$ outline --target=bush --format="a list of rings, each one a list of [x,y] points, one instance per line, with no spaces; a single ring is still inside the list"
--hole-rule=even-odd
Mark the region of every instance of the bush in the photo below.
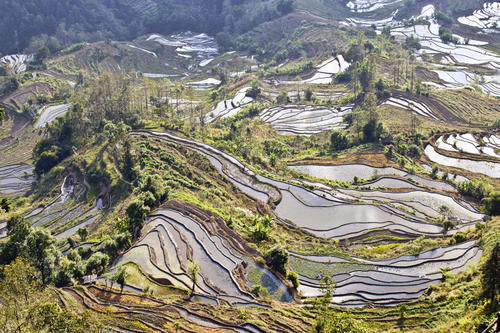
[[[484,209],[485,213],[492,216],[496,216],[500,215],[500,191],[492,191],[490,195],[482,200],[483,206],[484,204]]]
[[[258,242],[268,239],[270,234],[270,228],[259,221],[251,228],[251,234],[253,239]]]
[[[439,34],[442,41],[446,43],[458,43],[458,39],[455,37],[454,37],[452,33],[448,28],[441,26],[439,29]]]
[[[341,313],[337,314],[332,313],[320,316],[313,327],[313,332],[318,333],[368,333],[369,331],[366,325],[362,321],[356,320],[352,318],[347,314]]]
[[[98,274],[102,272],[107,265],[109,261],[109,256],[100,252],[96,252],[87,260],[86,267],[86,274],[90,274],[94,273]]]
[[[258,297],[265,297],[269,296],[269,294],[268,290],[264,287],[260,285],[257,285],[252,288],[252,293],[256,295]]]
[[[132,234],[141,229],[143,225],[148,212],[149,212],[149,207],[145,206],[143,200],[136,199],[129,204],[126,209],[127,216],[129,221],[129,227]]]
[[[288,271],[287,274],[287,279],[292,282],[293,285],[296,290],[299,287],[300,283],[299,284],[298,274],[294,271]]]
[[[349,148],[349,141],[347,136],[344,132],[340,131],[334,131],[331,135],[330,139],[331,143],[331,147],[333,151],[338,151],[343,150]]]
[[[275,270],[283,274],[286,274],[288,261],[289,257],[288,251],[280,246],[275,247],[269,251],[266,257],[266,261],[269,266]]]

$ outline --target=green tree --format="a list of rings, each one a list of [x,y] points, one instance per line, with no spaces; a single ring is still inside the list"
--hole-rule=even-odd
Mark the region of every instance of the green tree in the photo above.
[[[41,274],[41,282],[45,284],[49,283],[52,278],[53,270],[60,255],[55,247],[56,239],[55,237],[51,235],[50,231],[46,229],[36,228],[26,239],[28,256],[32,261],[34,266],[38,269]]]
[[[200,269],[199,265],[197,261],[190,261],[190,263],[188,265],[188,274],[193,284],[192,287],[190,294],[190,296],[191,298],[194,293],[196,284],[200,270]]]
[[[294,9],[294,1],[292,0],[279,0],[279,1],[277,5],[277,10],[283,15],[287,14],[293,11]]]
[[[483,295],[490,300],[490,304],[492,309],[496,309],[498,302],[498,295],[500,291],[500,243],[496,243],[489,254],[483,266],[481,279],[482,285]]]
[[[141,229],[144,223],[146,217],[149,211],[149,207],[144,205],[144,203],[142,200],[136,199],[129,204],[126,209],[126,213],[128,217],[129,221],[129,226],[131,234],[134,235]]]
[[[298,274],[294,271],[288,271],[287,274],[287,279],[292,282],[293,285],[296,290],[298,288],[300,284]]]
[[[7,222],[7,230],[8,240],[4,243],[0,243],[0,264],[8,264],[14,260],[19,256],[26,256],[26,239],[32,230],[31,226],[22,216],[18,215],[13,215]]]
[[[121,294],[122,292],[123,294],[123,290],[126,283],[126,281],[128,274],[125,267],[124,268],[123,266],[119,268],[112,277],[111,279],[112,281],[117,283],[120,287]]]
[[[326,312],[331,302],[335,292],[335,289],[336,285],[334,280],[330,275],[326,275],[321,278],[320,283],[320,288],[323,294],[319,299],[319,303],[323,308]]]
[[[484,210],[487,214],[492,216],[496,216],[500,215],[500,191],[496,190],[498,191],[492,191],[489,195],[489,196],[483,199],[482,202],[484,206]]]
[[[0,107],[0,125],[2,124],[5,117],[5,113],[6,115],[4,108]]]
[[[346,134],[342,131],[334,131],[331,135],[330,139],[331,145],[331,149],[334,151],[338,151],[346,149],[349,147],[349,140]]]
[[[266,260],[268,265],[275,270],[285,275],[286,275],[287,268],[289,256],[289,254],[287,250],[280,246],[277,246],[273,248],[267,253]]]
[[[132,148],[132,144],[130,140],[126,140],[124,144],[123,165],[123,173],[126,179],[126,180],[131,181],[135,179],[137,175],[135,170],[136,160],[134,154],[133,156]]]
[[[0,295],[2,295],[0,299],[0,321],[5,332],[14,332],[20,330],[27,325],[31,311],[38,305],[38,296],[41,296],[41,284],[37,277],[38,275],[36,271],[25,258],[17,258],[15,261],[3,267],[2,279],[0,281]]]
[[[4,197],[5,198],[0,199],[0,208],[4,210],[6,213],[10,212],[12,203],[8,198]]]
[[[86,265],[86,274],[90,274],[94,273],[98,274],[102,272],[107,265],[109,261],[109,256],[105,254],[100,252],[96,252],[87,260]]]
[[[83,243],[87,239],[88,233],[88,232],[87,228],[83,227],[81,228],[79,228],[77,232],[80,237],[80,238]]]

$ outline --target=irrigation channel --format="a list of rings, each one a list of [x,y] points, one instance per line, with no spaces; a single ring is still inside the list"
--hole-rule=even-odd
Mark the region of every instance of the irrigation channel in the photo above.
[[[458,201],[444,192],[420,188],[410,188],[406,191],[369,190],[332,188],[321,184],[312,188],[310,183],[277,180],[252,172],[235,158],[209,145],[170,134],[147,131],[134,131],[132,135],[153,138],[180,145],[206,156],[221,174],[253,199],[271,202],[276,206],[275,213],[282,222],[319,237],[343,240],[362,240],[374,234],[384,234],[412,239],[423,235],[430,237],[446,234],[451,235],[482,220],[483,215],[467,203]],[[299,254],[293,255],[292,262],[299,275],[305,297],[319,295],[319,275],[312,276],[308,273],[315,270],[320,272],[331,270],[339,284],[348,273],[356,283],[349,283],[337,291],[333,303],[349,305],[362,305],[368,302],[391,305],[416,299],[428,285],[438,281],[441,275],[439,269],[445,265],[457,271],[464,268],[468,263],[478,259],[482,251],[471,242],[453,247],[430,251],[414,257],[404,256],[390,261],[370,262],[354,258],[345,260],[342,264],[323,267],[325,263],[318,263],[316,258],[305,258]],[[186,239],[198,246],[202,243],[205,249],[197,251],[203,255],[211,254],[211,262],[216,261],[217,265],[210,264],[211,269],[226,269],[225,277],[222,272],[211,278],[208,274],[204,281],[211,280],[209,284],[200,283],[197,287],[200,292],[210,293],[214,286],[220,285],[222,290],[235,293],[243,299],[246,294],[240,291],[227,273],[234,265],[237,258],[227,253],[225,257],[216,251],[213,244],[217,241],[207,236],[192,236],[186,235]],[[168,216],[153,215],[148,225],[160,220],[162,225],[169,224],[172,238],[176,227],[182,233],[183,224],[193,223],[180,215]],[[442,216],[439,208],[443,206],[447,207],[449,218],[455,221],[456,227],[446,232],[438,221]],[[173,275],[182,283],[173,263],[169,270],[159,271],[150,264],[150,269],[159,274]],[[134,248],[141,252],[135,260],[142,260],[150,255],[143,241]],[[322,257],[322,261],[336,263],[340,258]],[[406,294],[402,289],[410,285],[419,285]],[[147,242],[153,244],[154,237],[147,233]],[[180,262],[185,259],[182,252],[177,255]],[[373,294],[379,296],[369,296],[368,285]],[[194,224],[189,233],[196,233]],[[404,178],[394,178],[405,182]],[[209,269],[201,267],[202,272]],[[381,284],[378,280],[387,281]]]

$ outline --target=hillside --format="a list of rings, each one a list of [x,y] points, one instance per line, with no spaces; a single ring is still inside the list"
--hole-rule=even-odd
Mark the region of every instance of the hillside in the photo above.
[[[482,332],[496,317],[500,302],[500,37],[498,4],[473,1],[354,0],[308,1],[84,1],[60,2],[56,10],[51,1],[5,2],[8,35],[0,34],[7,55],[0,59],[0,296],[0,321],[7,331],[82,332],[398,332]],[[13,13],[23,18],[16,23],[24,38],[14,31]]]

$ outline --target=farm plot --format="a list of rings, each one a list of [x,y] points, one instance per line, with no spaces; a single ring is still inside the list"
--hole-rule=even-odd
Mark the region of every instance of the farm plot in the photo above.
[[[64,239],[76,233],[80,228],[84,228],[98,221],[101,217],[98,205],[90,208],[84,203],[78,202],[87,189],[84,185],[74,183],[71,176],[66,176],[61,186],[61,193],[49,203],[46,205],[38,207],[29,213],[25,215],[26,220],[31,223],[33,227],[43,227],[51,230],[54,235],[59,239]]]
[[[146,41],[151,41],[167,47],[175,47],[178,55],[182,57],[191,57],[191,54],[202,60],[212,59],[218,55],[218,48],[217,43],[214,38],[203,33],[201,34],[195,34],[191,32],[183,32],[166,37],[158,34],[153,34],[148,37]]]
[[[433,119],[438,120],[440,119],[432,110],[431,108],[423,103],[418,102],[413,100],[401,97],[391,97],[381,105],[389,105],[401,108],[422,116]]]
[[[347,239],[355,237],[363,237],[375,231],[383,230],[391,234],[415,237],[422,235],[434,236],[443,235],[443,227],[434,221],[438,216],[437,209],[442,205],[450,206],[451,210],[459,219],[459,226],[468,225],[482,217],[470,207],[463,207],[455,202],[449,197],[432,192],[414,191],[406,197],[402,194],[390,192],[380,192],[376,195],[360,197],[355,193],[343,192],[339,190],[334,191],[327,186],[311,191],[299,186],[289,183],[254,174],[234,158],[207,145],[178,137],[166,133],[142,132],[169,141],[174,142],[201,153],[208,157],[221,174],[228,178],[234,184],[251,197],[257,200],[269,199],[276,204],[276,213],[284,222],[295,226],[319,237],[328,238]],[[416,195],[419,199],[411,200],[412,195]],[[361,191],[362,194],[373,193],[369,191]],[[140,135],[141,132],[134,132],[135,135]]]
[[[323,106],[316,106],[291,104],[285,105],[274,106],[266,109],[261,112],[260,117],[263,121],[271,124],[273,128],[283,135],[304,135],[308,136],[330,130],[344,128],[343,117],[347,114],[351,113],[353,108],[352,104],[337,108],[330,108]]]
[[[474,160],[458,158],[447,156],[437,152],[433,146],[429,144],[425,149],[425,154],[432,162],[449,167],[453,167],[466,170],[475,173],[479,173],[494,178],[500,178],[500,163],[491,162]]]
[[[363,164],[345,164],[341,165],[293,165],[289,166],[290,169],[307,174],[314,177],[347,182],[353,182],[355,175],[360,181],[359,186],[372,186],[370,187],[383,186],[389,188],[414,188],[423,186],[434,189],[452,192],[456,191],[453,186],[447,183],[429,179],[392,167],[375,167]],[[361,181],[365,179],[371,179],[372,181],[365,183]]]
[[[443,214],[440,209],[447,206],[447,217],[458,221],[462,224],[470,224],[481,220],[484,215],[473,209],[469,206],[465,206],[451,197],[441,194],[419,190],[415,190],[408,192],[367,191],[362,191],[346,189],[339,189],[338,192],[355,197],[367,202],[372,200],[389,201],[396,205],[404,206],[407,210],[412,211],[413,215],[426,218],[437,219],[441,218]]]
[[[455,87],[462,87],[474,84],[476,84],[486,93],[495,96],[500,96],[500,78],[497,76],[481,76],[464,71],[452,71],[436,70],[432,70],[432,72],[435,72],[444,83],[444,87],[452,88]],[[430,82],[424,82],[428,84]]]
[[[252,304],[253,296],[242,287],[234,275],[236,269],[251,260],[238,252],[224,239],[217,235],[210,234],[204,225],[192,218],[170,209],[162,209],[151,215],[145,227],[148,232],[137,244],[118,259],[114,267],[129,262],[133,262],[140,266],[144,272],[156,281],[167,281],[174,285],[188,289],[192,289],[192,283],[188,274],[188,266],[191,259],[199,263],[200,271],[195,288],[196,293],[213,296],[228,296],[236,302],[243,304]],[[277,288],[283,290],[284,286],[277,278],[279,282]],[[264,275],[273,274],[266,271]]]
[[[404,193],[381,191],[360,191],[344,189],[339,189],[335,192],[323,189],[312,191],[287,183],[269,180],[282,191],[283,198],[276,208],[276,212],[278,216],[319,237],[328,238],[346,239],[365,235],[374,230],[385,230],[394,234],[407,235],[439,235],[443,233],[442,226],[428,221],[442,217],[438,209],[443,205],[450,209],[449,218],[456,217],[458,227],[471,224],[481,219],[482,215],[468,207],[464,207],[450,197],[435,193],[423,191],[415,191]]]
[[[398,304],[417,300],[430,285],[441,282],[442,275],[440,269],[447,266],[453,272],[457,272],[466,268],[468,264],[478,260],[482,252],[473,240],[465,243],[443,248],[439,248],[414,256],[403,256],[395,259],[383,261],[372,261],[356,259],[346,259],[334,257],[305,256],[292,253],[290,259],[290,267],[299,274],[300,285],[299,289],[304,297],[318,297],[322,295],[320,278],[327,275],[332,276],[336,284],[335,293],[332,299],[332,303],[345,306],[363,306],[369,304],[374,304],[382,306],[394,306]]]
[[[351,11],[360,13],[367,12],[371,12],[383,7],[401,2],[403,0],[350,0],[346,5]]]
[[[339,92],[324,90],[316,90],[316,88],[313,92],[313,96],[319,99],[325,100],[329,100],[333,101],[345,95],[345,92]],[[286,92],[289,99],[297,99],[300,94],[301,100],[304,96],[304,91],[298,90],[290,90]],[[279,96],[280,92],[278,91],[263,91],[262,94],[263,95],[273,100],[275,100]]]
[[[281,193],[275,187],[264,182],[259,181],[255,174],[238,160],[232,156],[221,151],[209,145],[199,142],[179,137],[168,133],[164,133],[147,131],[136,131],[131,134],[137,136],[144,135],[175,143],[197,152],[207,157],[214,166],[223,176],[228,178],[232,183],[250,196],[256,200],[278,202],[281,198]]]
[[[246,96],[246,94],[252,87],[245,87],[238,91],[233,99],[225,100],[220,102],[206,115],[205,120],[206,123],[211,123],[219,119],[223,119],[228,118],[234,116],[240,112],[244,106],[249,104],[255,100],[250,97]]]
[[[1,58],[0,59],[0,64],[5,64],[12,68],[15,73],[18,74],[23,72],[26,71],[27,67],[27,63],[31,62],[35,59],[33,55],[15,54],[13,55],[7,55]]]
[[[338,56],[330,58],[320,64],[316,67],[316,71],[313,76],[309,78],[304,80],[294,81],[280,81],[280,83],[287,84],[331,84],[333,81],[333,75],[336,74],[341,73],[347,69],[350,65],[343,57],[342,55],[338,55]]]
[[[22,195],[30,189],[33,181],[33,168],[31,165],[23,164],[17,164],[13,165],[9,165],[4,167],[0,167],[0,195],[18,196]]]
[[[384,19],[377,20],[373,19],[350,18],[346,18],[348,24],[357,27],[371,28],[375,26],[377,30],[382,30],[384,27],[389,26],[395,26],[398,24],[395,20],[395,17],[398,12],[398,10],[397,10],[392,13],[392,15]]]
[[[220,85],[221,81],[213,78],[209,78],[204,80],[199,81],[189,82],[187,84],[188,86],[192,86],[195,90],[208,90]]]
[[[459,17],[458,22],[462,24],[482,29],[486,32],[491,29],[498,29],[500,25],[500,2],[490,2],[488,3],[484,3],[482,8],[474,11],[472,15],[468,16]]]
[[[62,116],[67,113],[69,109],[72,105],[71,103],[67,103],[69,104],[64,104],[45,107],[44,107],[39,111],[40,115],[40,117],[37,122],[35,126],[35,128],[42,128],[53,121],[57,118]]]
[[[440,26],[433,17],[435,11],[433,5],[427,5],[422,10],[422,14],[430,21],[430,25],[417,25],[409,27],[400,27],[392,29],[391,34],[395,36],[406,38],[412,36],[418,38],[422,47],[418,53],[421,54],[440,54],[445,55],[448,62],[455,63],[459,63],[469,65],[490,65],[499,68],[500,64],[500,56],[479,46],[488,44],[485,42],[470,40],[466,46],[465,41],[461,36],[454,36],[459,40],[459,44],[447,44],[442,41],[439,35],[439,30]]]
[[[448,151],[467,153],[477,155],[484,155],[484,156],[500,158],[500,135],[479,136],[469,133],[464,134],[453,134],[439,137],[436,141],[436,146],[440,149]]]

